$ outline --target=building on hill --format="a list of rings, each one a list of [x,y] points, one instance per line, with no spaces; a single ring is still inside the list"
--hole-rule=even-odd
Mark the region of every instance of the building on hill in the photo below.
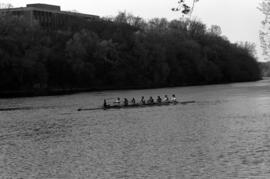
[[[38,4],[27,4],[27,6],[26,7],[14,8],[0,9],[0,14],[9,14],[18,16],[22,16],[28,20],[30,24],[37,22],[44,28],[49,29],[51,30],[66,27],[68,27],[68,25],[74,23],[79,21],[77,20],[84,20],[89,21],[98,20],[99,16],[75,12],[65,11],[61,11],[61,7],[60,6],[44,4],[36,3]]]

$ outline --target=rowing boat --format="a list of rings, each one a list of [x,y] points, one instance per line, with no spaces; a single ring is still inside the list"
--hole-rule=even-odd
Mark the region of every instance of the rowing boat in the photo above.
[[[161,106],[176,105],[180,104],[184,105],[192,103],[195,103],[195,101],[182,101],[180,102],[177,101],[173,102],[164,102],[160,103],[144,104],[139,104],[139,103],[127,105],[108,105],[105,107],[89,108],[79,108],[78,111],[95,110],[100,110],[117,109],[134,108],[148,107]]]

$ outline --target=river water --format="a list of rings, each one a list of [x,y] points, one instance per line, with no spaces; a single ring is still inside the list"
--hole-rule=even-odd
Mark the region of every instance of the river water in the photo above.
[[[64,179],[87,178],[110,179],[142,178],[163,179],[191,179],[195,178],[204,179],[253,178],[270,178],[270,78],[257,82],[175,88],[170,88],[147,90],[111,91],[60,96],[10,99],[0,99],[0,109],[19,108],[13,111],[0,111],[0,178],[43,179],[47,178]],[[123,97],[134,98],[162,95],[175,93],[179,101],[196,100],[195,104],[129,109],[84,111],[78,112],[77,109],[83,107],[96,107],[106,98]]]

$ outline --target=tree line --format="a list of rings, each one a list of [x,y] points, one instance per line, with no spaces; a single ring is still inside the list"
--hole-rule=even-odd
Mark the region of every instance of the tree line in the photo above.
[[[269,61],[267,62],[260,62],[259,64],[261,71],[262,76],[265,77],[270,77],[270,62]]]
[[[216,26],[209,28],[201,22],[193,20],[175,20],[169,21],[163,18],[157,18],[147,21],[139,17],[124,13],[120,13],[114,18],[104,18],[100,20],[88,21],[81,19],[71,22],[67,22],[66,26],[60,27],[56,30],[47,30],[36,23],[31,25],[25,18],[8,15],[0,16],[0,93],[6,94],[7,92],[22,91],[41,92],[86,89],[86,90],[109,89],[140,88],[150,88],[174,86],[209,84],[251,81],[260,79],[260,71],[256,59],[247,45],[230,43],[226,38],[222,37]]]

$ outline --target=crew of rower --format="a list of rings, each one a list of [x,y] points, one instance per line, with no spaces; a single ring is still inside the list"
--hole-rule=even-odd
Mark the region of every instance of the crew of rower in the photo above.
[[[170,98],[166,95],[165,94],[163,101],[162,98],[159,96],[157,96],[156,103],[159,104],[164,103],[168,103],[173,102],[173,103],[177,102],[176,98],[177,97],[173,94],[171,98],[169,99]],[[151,95],[147,101],[146,102],[144,96],[142,96],[140,102],[138,103],[143,105],[148,104],[150,104],[148,105],[155,104],[155,101]],[[114,101],[115,106],[116,105],[120,105],[121,103],[121,101],[119,97]],[[124,98],[123,104],[125,105],[123,106],[128,106],[129,104],[129,102],[127,98]],[[131,105],[136,105],[136,101],[135,98],[132,98],[132,100],[130,102]],[[104,100],[103,106],[106,107],[110,106],[108,105],[106,100]]]

